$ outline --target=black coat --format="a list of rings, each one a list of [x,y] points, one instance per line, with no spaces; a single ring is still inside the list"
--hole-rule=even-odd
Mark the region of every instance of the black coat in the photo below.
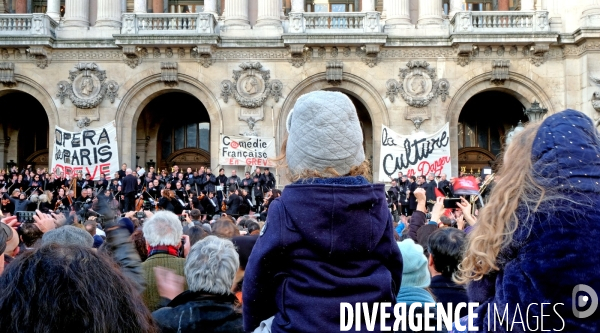
[[[453,188],[451,183],[447,180],[443,180],[439,182],[438,183],[438,188],[442,193],[446,194],[446,188],[450,191],[450,195],[452,198],[453,194]]]
[[[430,181],[430,182],[423,184],[423,187],[426,191],[426,199],[428,203],[432,200],[435,201],[436,201],[436,195],[435,190],[437,187],[437,185],[435,181]]]
[[[122,178],[122,184],[123,194],[127,195],[127,194],[138,191],[137,177],[133,176],[135,175],[129,174],[131,175],[127,175],[123,180]]]
[[[414,194],[415,191],[418,187],[416,181],[409,184],[409,188],[410,192],[409,197],[409,207],[411,210],[415,210],[417,207],[417,202],[416,198]]]
[[[241,197],[235,194],[231,194],[227,202],[227,208],[228,206],[226,213],[229,215],[238,215],[239,208],[241,203]]]
[[[251,178],[252,178],[254,193],[255,196],[262,196],[263,194],[263,187],[265,183],[265,178],[263,174],[253,174]]]
[[[188,290],[179,295],[169,303],[167,307],[156,310],[152,314],[162,333],[185,333],[190,332],[210,333],[215,332],[240,333],[244,332],[243,327],[242,314],[236,311],[234,303],[236,299],[234,295],[204,295],[199,292],[193,292]]]
[[[464,287],[453,282],[451,278],[449,278],[439,275],[431,278],[430,290],[434,295],[438,303],[442,303],[442,304],[448,312],[448,303],[452,303],[452,309],[455,309],[458,304],[462,302],[466,303],[469,302],[467,292]],[[467,308],[462,308],[460,314],[460,318],[467,316],[468,313]]]

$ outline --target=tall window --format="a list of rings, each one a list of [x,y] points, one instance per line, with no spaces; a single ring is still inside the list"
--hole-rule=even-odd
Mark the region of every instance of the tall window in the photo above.
[[[190,124],[186,124],[174,126],[164,130],[162,137],[162,155],[164,159],[176,151],[187,148],[195,148],[204,150],[208,152],[209,151],[210,137],[210,123],[192,123]]]
[[[306,8],[306,12],[353,12],[358,10],[358,5],[357,1],[353,0],[315,0],[313,1],[307,1]]]
[[[169,0],[168,7],[170,13],[198,13],[204,11],[204,0]]]
[[[487,123],[470,121],[471,122],[463,122],[458,124],[458,148],[460,149],[464,148],[477,147],[485,149],[496,155],[500,153],[502,146],[500,138],[500,130]]]

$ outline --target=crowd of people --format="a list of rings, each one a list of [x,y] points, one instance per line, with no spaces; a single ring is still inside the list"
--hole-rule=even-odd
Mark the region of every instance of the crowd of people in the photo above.
[[[135,171],[123,164],[121,169],[113,175],[101,174],[98,180],[93,180],[90,174],[78,173],[74,178],[70,175],[49,173],[43,168],[32,169],[30,165],[20,171],[15,166],[9,170],[0,170],[0,193],[2,197],[1,212],[15,216],[15,212],[40,210],[45,213],[74,211],[83,220],[96,214],[93,207],[99,199],[108,201],[114,208],[122,213],[132,211],[151,210],[167,210],[179,215],[185,210],[199,209],[205,220],[224,213],[235,217],[252,214],[264,221],[266,217],[269,203],[281,193],[276,187],[276,180],[269,168],[265,168],[263,173],[258,166],[253,172],[246,172],[244,178],[238,177],[234,169],[228,178],[222,168],[217,175],[212,174],[211,169],[203,167],[196,171],[189,168],[184,172],[176,165],[172,167],[172,172],[156,172],[154,167],[149,167],[148,171],[138,165]]]
[[[600,312],[581,318],[571,308],[573,286],[585,285],[600,292],[600,252],[594,242],[600,235],[600,137],[591,120],[580,112],[568,110],[529,125],[504,149],[503,162],[494,179],[481,179],[488,191],[477,205],[456,188],[457,179],[442,174],[407,177],[400,173],[389,189],[371,182],[370,166],[364,154],[359,119],[351,100],[342,93],[319,91],[300,97],[287,121],[288,136],[282,148],[279,164],[288,171],[291,184],[278,191],[271,171],[258,169],[244,177],[213,175],[210,169],[163,172],[124,169],[108,181],[89,181],[88,175],[73,180],[28,169],[23,174],[14,169],[4,176],[0,239],[0,328],[1,332],[340,332],[340,303],[371,305],[378,302],[418,304],[417,310],[408,314],[430,322],[440,332],[462,332],[467,321],[474,321],[479,331],[537,331],[517,316],[518,306],[526,317],[545,321],[542,327],[567,332],[600,331]],[[467,302],[479,302],[475,317],[464,308],[450,331],[436,325],[439,318],[425,315],[424,306],[432,302],[450,310]],[[534,303],[565,304],[551,313],[542,307],[528,307]],[[508,313],[500,319],[487,312],[490,304]],[[392,327],[395,319],[376,313],[376,320]],[[18,212],[33,210],[35,214],[26,222]],[[457,196],[456,208],[448,208],[444,200]],[[136,209],[140,201],[163,209]],[[352,331],[366,331],[366,322],[361,321]],[[415,331],[411,325],[395,331]],[[72,190],[82,197],[69,197]]]

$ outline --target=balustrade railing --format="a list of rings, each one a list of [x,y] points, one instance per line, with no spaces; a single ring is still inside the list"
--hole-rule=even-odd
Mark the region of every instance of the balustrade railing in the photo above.
[[[458,12],[451,21],[454,33],[468,33],[472,32],[481,33],[501,33],[540,32],[549,31],[548,11],[542,11],[527,12],[517,11],[489,11],[477,12],[468,11],[464,12]]]
[[[346,33],[369,32],[381,32],[380,23],[380,13],[376,12],[370,12],[366,13],[358,12],[347,12],[343,13],[290,13],[290,33]]]
[[[216,21],[215,17],[209,13],[179,14],[180,13],[134,14],[123,14],[123,23],[121,33],[127,35],[138,35],[161,34],[182,35],[209,34],[215,33]]]
[[[41,35],[45,35],[55,37],[55,30],[58,24],[58,23],[45,14],[0,14],[0,36],[18,36]]]

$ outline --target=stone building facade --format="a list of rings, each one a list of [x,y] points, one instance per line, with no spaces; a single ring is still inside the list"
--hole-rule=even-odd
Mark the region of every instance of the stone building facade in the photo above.
[[[278,147],[285,137],[285,119],[299,96],[320,89],[340,91],[351,97],[357,107],[364,131],[366,156],[378,165],[382,124],[404,135],[419,129],[430,133],[450,122],[453,173],[477,169],[493,163],[511,126],[528,119],[522,112],[536,102],[550,114],[569,108],[580,110],[596,120],[600,117],[600,8],[598,0],[567,2],[556,0],[487,1],[431,0],[209,0],[188,2],[167,0],[45,0],[44,13],[32,13],[32,0],[5,0],[1,9],[17,12],[0,16],[0,165],[48,165],[56,125],[69,130],[117,122],[120,160],[128,164],[170,168],[174,163],[194,168],[204,165],[217,167],[220,135],[254,134],[275,138]],[[170,12],[193,8],[193,13]],[[467,9],[499,9],[480,11]]]

